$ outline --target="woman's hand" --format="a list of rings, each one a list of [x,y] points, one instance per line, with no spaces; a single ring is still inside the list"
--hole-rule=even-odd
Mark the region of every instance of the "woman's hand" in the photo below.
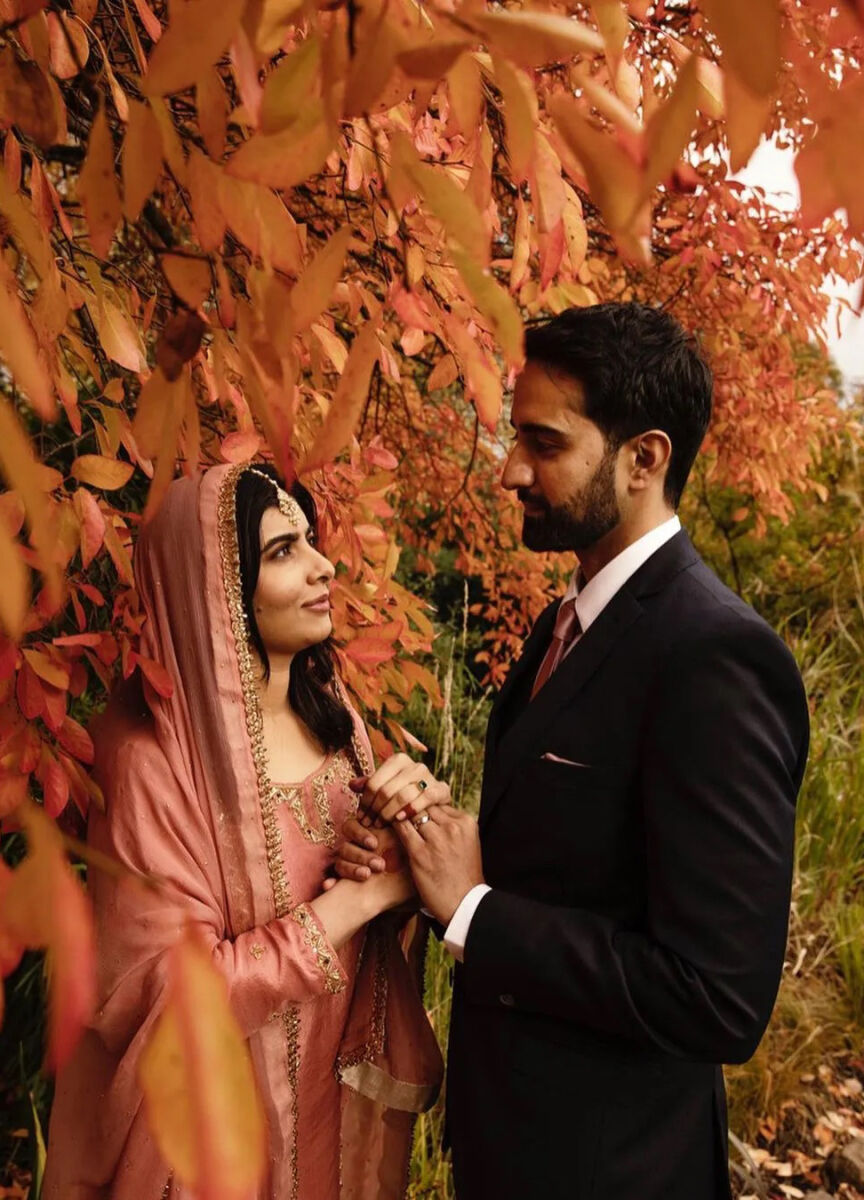
[[[400,842],[391,828],[376,829],[374,833],[356,817],[351,817],[343,825],[344,840],[337,849],[333,867],[338,878],[362,882],[369,880],[371,876],[389,873],[399,874],[407,871],[407,858]],[[324,879],[324,891],[329,890],[337,883],[337,878]]]
[[[452,800],[449,785],[435,778],[423,763],[417,762],[404,753],[397,753],[388,758],[369,778],[352,781],[350,786],[360,795],[360,806],[364,813],[383,822],[411,819],[433,805],[451,804]]]

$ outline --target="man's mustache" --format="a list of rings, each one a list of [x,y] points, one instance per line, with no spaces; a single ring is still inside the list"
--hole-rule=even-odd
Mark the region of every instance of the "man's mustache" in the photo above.
[[[543,498],[533,495],[525,489],[517,488],[516,491],[517,497],[523,505],[529,504],[533,507],[542,507],[548,514],[549,506]]]

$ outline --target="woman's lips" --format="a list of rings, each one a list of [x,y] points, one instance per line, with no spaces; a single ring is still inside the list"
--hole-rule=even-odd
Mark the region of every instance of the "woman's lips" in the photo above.
[[[329,614],[331,607],[330,596],[323,596],[314,601],[307,602],[303,607],[313,612],[321,614]]]

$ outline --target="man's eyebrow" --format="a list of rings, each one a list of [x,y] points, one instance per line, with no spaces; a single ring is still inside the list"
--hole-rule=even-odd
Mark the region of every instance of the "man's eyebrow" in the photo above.
[[[278,535],[268,540],[261,549],[261,555],[280,544],[292,544],[298,541],[300,536],[299,532],[292,532]]]
[[[519,432],[528,433],[552,434],[563,437],[567,437],[567,430],[538,422],[523,423],[517,426],[511,419],[510,423],[512,428]]]

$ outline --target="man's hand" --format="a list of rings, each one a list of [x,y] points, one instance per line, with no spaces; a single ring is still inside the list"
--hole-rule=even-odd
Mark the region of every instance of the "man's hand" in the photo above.
[[[404,821],[393,826],[409,859],[412,874],[424,907],[446,927],[464,897],[475,886],[484,882],[478,826],[476,820],[468,814],[448,806],[435,806],[427,810],[429,820],[418,825],[411,821]]]

